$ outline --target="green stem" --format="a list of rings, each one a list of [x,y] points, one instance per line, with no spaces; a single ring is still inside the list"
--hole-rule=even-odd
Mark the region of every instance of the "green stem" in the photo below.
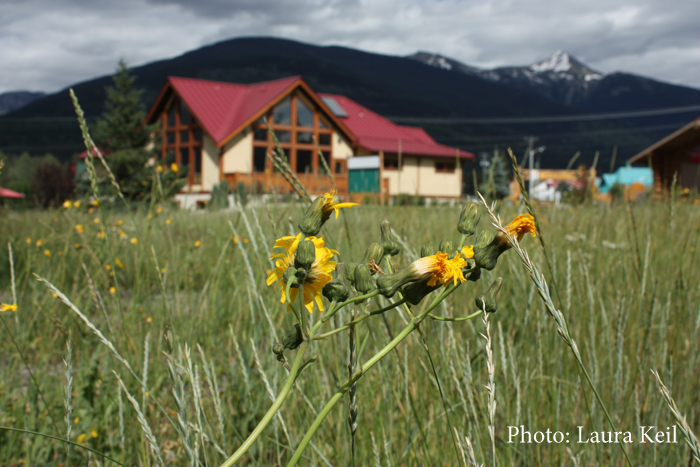
[[[450,283],[445,289],[431,304],[423,313],[411,319],[409,323],[393,340],[361,366],[358,372],[344,384],[338,390],[331,398],[320,412],[307,432],[286,467],[292,467],[296,465],[311,440],[325,418],[348,390],[356,382],[370,369],[390,352],[412,332],[416,329],[416,328],[438,304],[458,287]],[[229,463],[227,466],[222,465],[221,467],[228,467]]]
[[[484,312],[481,310],[464,317],[454,318],[442,317],[435,315],[431,313],[427,316],[431,318],[431,319],[439,321],[449,321],[454,322],[471,320],[481,315]]]
[[[406,299],[402,299],[386,307],[366,313],[354,319],[349,323],[326,333],[316,335],[313,339],[319,340],[324,339],[350,328],[356,325],[372,316],[383,313],[387,311],[391,310],[404,303],[405,303]]]

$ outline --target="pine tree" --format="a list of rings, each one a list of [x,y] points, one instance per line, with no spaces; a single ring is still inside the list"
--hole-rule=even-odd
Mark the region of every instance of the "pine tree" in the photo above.
[[[154,166],[148,166],[148,160],[160,154],[158,144],[153,144],[152,136],[159,125],[145,125],[146,109],[141,100],[143,90],[134,87],[135,79],[130,73],[124,60],[120,60],[113,81],[113,85],[106,88],[107,98],[102,116],[94,132],[96,144],[107,156],[107,161],[125,197],[132,200],[144,200],[149,197],[154,177]]]
[[[510,189],[511,173],[503,155],[496,149],[490,162],[489,166],[484,168],[480,190],[488,200],[503,199],[510,195]]]

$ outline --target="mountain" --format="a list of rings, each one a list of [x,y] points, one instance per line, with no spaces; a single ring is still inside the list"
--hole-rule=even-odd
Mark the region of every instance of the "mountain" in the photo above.
[[[549,57],[539,62],[526,66],[511,66],[492,69],[480,69],[437,54],[419,52],[408,57],[434,67],[479,77],[485,80],[502,84],[510,88],[532,93],[556,103],[582,111],[595,113],[618,112],[693,105],[700,105],[700,90],[662,82],[628,73],[619,72],[604,74],[592,69],[565,51],[559,50]],[[677,117],[670,118],[639,119],[630,120],[631,123],[646,125],[651,121],[655,123],[678,121]],[[685,116],[688,120],[693,116]]]
[[[0,115],[3,115],[12,111],[20,108],[46,95],[42,92],[18,91],[12,91],[0,94]]]
[[[542,167],[564,167],[575,151],[584,151],[578,161],[591,163],[595,149],[604,150],[599,163],[604,164],[616,143],[620,148],[617,160],[623,160],[654,141],[655,134],[629,134],[630,125],[624,122],[606,121],[497,124],[487,121],[476,123],[472,120],[489,118],[580,115],[586,112],[531,91],[480,76],[480,70],[469,72],[469,67],[454,61],[436,59],[427,67],[428,62],[411,58],[375,54],[338,46],[321,47],[288,40],[268,38],[237,38],[203,47],[174,58],[151,63],[132,69],[137,86],[144,89],[143,100],[147,108],[153,103],[169,75],[241,83],[252,83],[300,74],[316,92],[342,94],[387,117],[404,124],[413,117],[412,124],[421,126],[439,142],[475,152],[511,147],[520,154],[525,147],[526,135],[536,135],[547,149],[542,156]],[[25,150],[36,153],[50,152],[64,159],[83,150],[82,141],[67,89],[37,100],[0,118],[0,150],[17,153]],[[107,75],[72,86],[89,121],[93,122],[101,114],[105,99],[105,86],[111,85],[111,77]],[[555,62],[549,70],[537,71],[540,75],[563,73]],[[469,123],[439,120],[446,119],[470,119]]]

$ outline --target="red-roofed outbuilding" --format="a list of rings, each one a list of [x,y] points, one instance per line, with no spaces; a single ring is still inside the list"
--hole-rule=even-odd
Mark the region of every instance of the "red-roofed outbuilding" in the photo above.
[[[242,182],[255,191],[272,189],[286,191],[290,189],[283,177],[274,172],[271,161],[265,156],[274,145],[265,123],[265,118],[287,156],[290,166],[311,193],[319,193],[330,188],[330,180],[324,173],[326,165],[333,171],[339,190],[344,193],[348,190],[348,159],[357,157],[379,156],[379,178],[386,193],[393,195],[401,193],[438,197],[460,197],[462,184],[459,159],[473,159],[473,154],[436,143],[422,128],[399,126],[345,96],[316,93],[298,76],[246,85],[186,78],[170,77],[149,112],[146,122],[155,123],[160,119],[163,133],[162,156],[172,154],[178,164],[189,167],[190,178],[187,190],[190,195],[198,193],[203,200],[215,184],[225,180],[233,187]],[[326,164],[318,157],[322,154]]]

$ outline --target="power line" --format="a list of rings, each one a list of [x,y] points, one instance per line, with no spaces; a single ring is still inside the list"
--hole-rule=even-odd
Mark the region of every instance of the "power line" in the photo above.
[[[457,124],[503,124],[565,122],[589,121],[630,118],[687,113],[700,111],[700,105],[675,107],[635,111],[605,113],[581,115],[557,116],[521,117],[468,118],[443,118],[421,117],[403,117],[397,116],[388,118],[396,122],[411,123]]]

